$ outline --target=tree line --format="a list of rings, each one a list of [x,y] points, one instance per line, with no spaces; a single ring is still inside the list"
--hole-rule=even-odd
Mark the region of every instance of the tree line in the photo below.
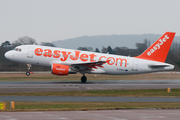
[[[18,38],[16,41],[15,41],[11,43],[8,41],[3,42],[0,47],[0,71],[26,71],[27,68],[25,64],[14,62],[9,60],[4,57],[5,52],[14,48],[17,46],[22,45],[38,44],[35,39],[32,38],[27,36],[26,36]],[[78,50],[89,51],[95,52],[112,54],[119,55],[130,56],[132,57],[137,56],[144,52],[151,44],[151,41],[146,39],[145,39],[143,43],[136,43],[136,49],[130,49],[126,47],[119,47],[111,48],[111,46],[104,47],[104,45],[100,51],[97,47],[94,51],[92,47],[81,47],[77,48]],[[176,42],[173,42],[166,60],[166,62],[171,64],[175,65],[176,69],[176,70],[180,70],[180,43]],[[37,71],[43,71],[50,70],[50,68],[48,67],[33,66],[32,69],[32,70]],[[41,42],[39,45],[56,47],[55,46],[55,45],[51,43],[45,42]]]

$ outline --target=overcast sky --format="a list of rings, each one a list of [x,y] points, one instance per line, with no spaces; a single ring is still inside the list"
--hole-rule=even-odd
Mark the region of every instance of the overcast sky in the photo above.
[[[120,35],[125,34],[142,34],[147,33],[162,34],[167,31],[171,31],[176,32],[176,35],[180,36],[180,0],[0,0],[0,43],[1,43],[7,40],[12,42],[16,40],[20,37],[27,36],[34,38],[38,43],[43,42],[51,42],[57,40],[62,40],[86,35],[90,36],[99,35],[109,35],[116,34]]]

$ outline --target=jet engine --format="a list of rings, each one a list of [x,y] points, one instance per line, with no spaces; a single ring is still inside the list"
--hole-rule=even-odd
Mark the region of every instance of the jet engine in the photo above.
[[[72,74],[76,74],[76,71],[73,71],[70,66],[66,65],[58,64],[55,63],[51,66],[51,70],[52,74],[59,75],[65,75]]]

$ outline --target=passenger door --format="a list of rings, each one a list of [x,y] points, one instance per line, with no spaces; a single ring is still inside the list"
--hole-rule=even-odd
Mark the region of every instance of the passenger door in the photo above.
[[[29,58],[33,58],[33,47],[31,45],[28,49],[27,57]]]
[[[134,59],[133,62],[132,70],[134,71],[138,71],[138,60]]]

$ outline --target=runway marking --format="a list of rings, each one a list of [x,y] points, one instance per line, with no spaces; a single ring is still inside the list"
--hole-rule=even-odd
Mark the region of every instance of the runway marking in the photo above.
[[[77,113],[89,113],[86,111],[74,111]]]
[[[61,119],[68,119],[66,118],[58,118]]]
[[[158,118],[167,118],[164,116],[158,116]]]
[[[0,117],[8,118],[12,118],[9,116],[0,115]]]
[[[9,116],[0,115],[0,119],[2,117],[6,118],[6,120],[18,120],[15,118],[13,118]]]
[[[93,89],[94,88],[88,87],[85,88],[89,89]]]

